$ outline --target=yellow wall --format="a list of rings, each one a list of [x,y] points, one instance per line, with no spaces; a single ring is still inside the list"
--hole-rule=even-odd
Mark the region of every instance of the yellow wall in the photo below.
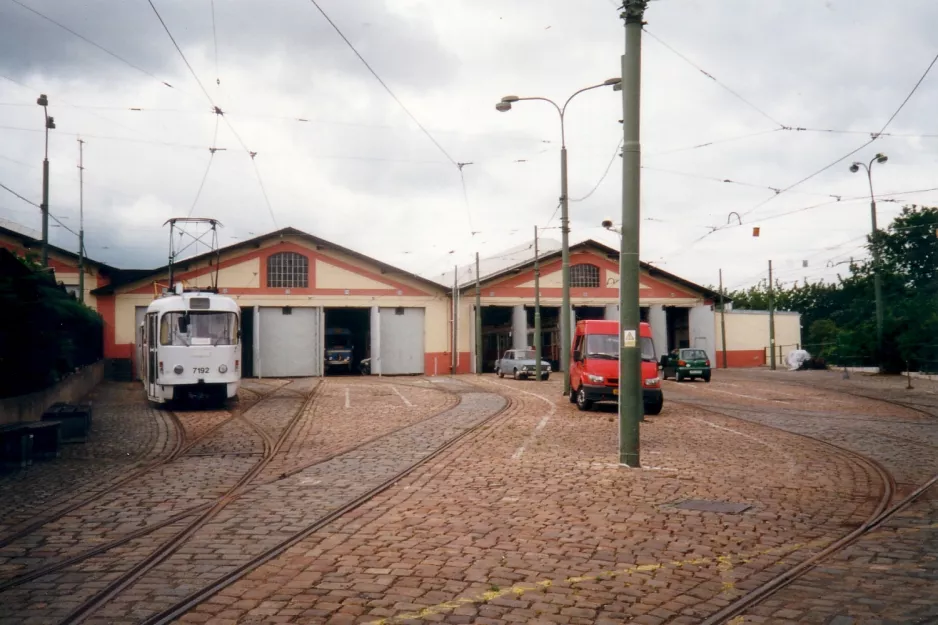
[[[726,345],[728,351],[765,349],[769,344],[769,315],[767,311],[726,311]],[[784,347],[783,354],[801,343],[800,314],[789,312],[776,312],[775,317],[775,335],[776,345]],[[722,350],[723,345],[721,330],[720,313],[715,312],[715,323],[716,350]]]
[[[315,266],[315,287],[323,289],[377,289],[395,291],[394,287],[331,264],[316,259]]]
[[[425,307],[425,352],[444,352],[449,350],[449,300],[444,297],[367,296],[318,297],[291,295],[270,295],[244,295],[232,296],[241,307],[262,306],[371,307]],[[120,344],[135,343],[135,307],[147,305],[154,300],[151,295],[128,294],[117,295],[115,310],[115,343]]]

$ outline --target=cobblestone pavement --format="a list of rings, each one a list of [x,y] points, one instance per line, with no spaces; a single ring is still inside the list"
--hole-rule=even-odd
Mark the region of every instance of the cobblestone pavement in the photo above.
[[[272,385],[272,397],[259,404],[247,404],[244,414],[232,419],[227,411],[204,411],[206,425],[199,423],[199,411],[181,413],[184,432],[176,432],[176,438],[183,435],[194,445],[182,449],[182,455],[137,476],[132,480],[14,541],[0,549],[0,600],[8,614],[32,615],[36,619],[58,594],[70,606],[95,590],[115,569],[120,570],[151,552],[178,528],[181,523],[172,523],[168,529],[160,527],[187,511],[210,504],[227,492],[258,462],[264,446],[251,425],[275,429],[283,411],[292,407],[295,414],[304,401],[301,395],[286,392],[285,386]],[[3,585],[23,574],[54,565],[112,541],[133,535],[148,528],[155,528],[155,533],[139,537],[126,545],[23,584],[8,588]],[[105,402],[106,409],[131,413],[139,409],[152,418],[165,418],[170,412],[150,409],[140,389],[115,407]],[[207,436],[201,442],[192,437],[193,431]],[[101,445],[109,445],[107,433],[103,433]],[[220,423],[220,427],[212,432],[211,428]],[[50,465],[50,474],[57,464]]]
[[[672,398],[684,398],[740,418],[816,437],[859,452],[882,463],[897,480],[896,501],[938,473],[938,417],[938,385],[926,380],[913,380],[914,390],[906,389],[907,380],[894,377],[853,374],[845,381],[840,372],[773,372],[760,370],[720,372],[708,390],[705,385],[669,384],[666,390]],[[833,623],[840,625],[859,623],[922,623],[938,621],[938,494],[936,485],[915,503],[773,596],[739,616],[733,623]],[[777,398],[776,405],[770,407],[742,395]],[[843,394],[852,393],[901,403],[906,407]]]
[[[261,482],[271,481],[313,463],[318,462],[371,438],[383,435],[395,429],[406,426],[450,408],[458,402],[458,395],[438,388],[431,388],[411,382],[375,382],[367,378],[341,378],[324,381],[316,399],[307,409],[295,435],[288,440],[277,457],[272,461],[259,478]]]
[[[505,382],[486,377],[477,382],[483,389],[511,396],[512,406],[483,432],[442,454],[388,490],[215,595],[181,618],[182,622],[239,623],[294,622],[298,623],[415,622],[484,623],[692,623],[728,604],[738,587],[764,580],[819,548],[814,545],[838,536],[873,512],[881,485],[869,466],[854,457],[801,437],[720,416],[666,404],[665,412],[642,425],[645,470],[630,470],[617,466],[615,408],[581,414],[560,395],[560,383]],[[746,503],[753,507],[739,515],[676,509],[684,499],[711,499]],[[296,483],[317,487],[318,473],[305,475]]]
[[[71,502],[91,496],[131,471],[170,453],[179,434],[168,413],[148,407],[140,384],[120,383],[103,383],[87,399],[93,402],[92,428],[86,443],[63,445],[61,456],[57,461],[38,461],[24,471],[0,472],[0,540],[35,520],[65,507]]]

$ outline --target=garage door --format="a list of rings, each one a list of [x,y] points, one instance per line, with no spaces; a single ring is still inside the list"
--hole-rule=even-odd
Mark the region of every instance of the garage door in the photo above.
[[[380,308],[380,371],[382,375],[424,374],[424,338],[425,310],[421,308]]]
[[[256,341],[258,348],[255,358],[255,372],[259,377],[300,377],[321,375],[322,356],[321,339],[321,309],[308,307],[260,307],[259,312],[259,331]]]

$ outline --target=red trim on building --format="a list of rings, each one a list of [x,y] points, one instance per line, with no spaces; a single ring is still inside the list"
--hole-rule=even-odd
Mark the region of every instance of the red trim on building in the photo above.
[[[97,299],[97,310],[104,322],[104,358],[117,358],[118,348],[117,344],[115,343],[116,337],[115,333],[116,329],[115,323],[116,315],[116,300],[114,296],[99,296]]]
[[[427,296],[431,294],[327,255],[322,254],[311,248],[284,241],[278,244],[224,260],[217,265],[219,269],[229,268],[259,258],[258,282],[261,286],[256,288],[232,286],[221,283],[218,288],[227,288],[228,295],[245,295],[249,294],[268,295],[285,295],[286,288],[273,288],[265,286],[267,275],[267,259],[274,254],[291,251],[302,254],[309,259],[309,288],[290,288],[290,295],[318,295],[323,296],[346,295],[345,289],[316,289],[316,260],[320,261],[388,286],[388,289],[349,289],[348,295],[363,296],[398,296],[398,290],[402,296]],[[186,281],[215,272],[215,266],[208,266],[179,273],[174,277],[180,281]],[[154,280],[129,292],[137,294],[152,294]]]
[[[425,353],[425,362],[424,371],[426,376],[441,375],[449,375],[452,369],[452,352],[429,352]],[[471,352],[459,352],[459,361],[456,374],[467,374],[472,373],[471,360]]]
[[[618,298],[618,284],[609,285],[609,274],[618,274],[618,265],[603,256],[588,252],[571,253],[570,265],[591,264],[600,268],[600,287],[594,288],[571,287],[571,296],[575,298]],[[482,287],[482,294],[486,297],[513,297],[534,298],[534,287],[523,287],[519,286],[534,281],[533,267],[511,277],[491,285]],[[661,299],[676,298],[697,299],[697,296],[679,287],[662,282],[643,273],[640,278],[640,282],[643,287],[640,291],[640,297]],[[540,270],[542,283],[549,274],[562,272],[562,260],[554,260],[543,265]],[[541,286],[541,297],[562,297],[562,288],[546,288]]]
[[[729,368],[736,368],[759,367],[766,365],[766,357],[764,348],[756,350],[727,350],[727,364]],[[716,364],[717,368],[723,368],[723,351],[718,349],[716,355]]]

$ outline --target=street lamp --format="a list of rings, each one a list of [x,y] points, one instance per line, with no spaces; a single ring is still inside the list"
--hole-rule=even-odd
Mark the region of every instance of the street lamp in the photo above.
[[[47,112],[48,100],[46,94],[41,94],[37,100],[37,104],[43,108],[44,114],[45,140],[45,153],[43,164],[42,201],[41,205],[42,219],[42,237],[41,258],[43,267],[48,267],[48,225],[49,207],[48,203],[49,179],[48,142],[48,131],[55,128],[54,118],[49,116]]]
[[[866,170],[870,189],[871,209],[871,222],[872,226],[871,237],[873,245],[874,285],[876,315],[878,359],[883,357],[883,331],[884,317],[879,252],[877,236],[877,223],[876,206],[872,180],[872,168],[875,163],[885,164],[889,158],[881,153],[877,153],[868,164],[860,162],[854,162],[850,167],[851,173],[857,173],[861,167]]]
[[[551,99],[543,97],[521,97],[514,95],[505,96],[494,107],[500,112],[512,111],[512,104],[519,101],[540,100],[552,104],[559,114],[561,134],[561,216],[562,241],[562,288],[563,292],[561,316],[561,370],[565,373],[569,371],[569,363],[571,343],[570,276],[569,241],[568,190],[567,177],[567,155],[564,124],[566,108],[574,97],[586,91],[611,85],[616,90],[621,90],[621,78],[609,78],[602,83],[583,88],[575,92],[560,106]],[[564,375],[564,395],[570,395],[570,384],[569,375]]]

